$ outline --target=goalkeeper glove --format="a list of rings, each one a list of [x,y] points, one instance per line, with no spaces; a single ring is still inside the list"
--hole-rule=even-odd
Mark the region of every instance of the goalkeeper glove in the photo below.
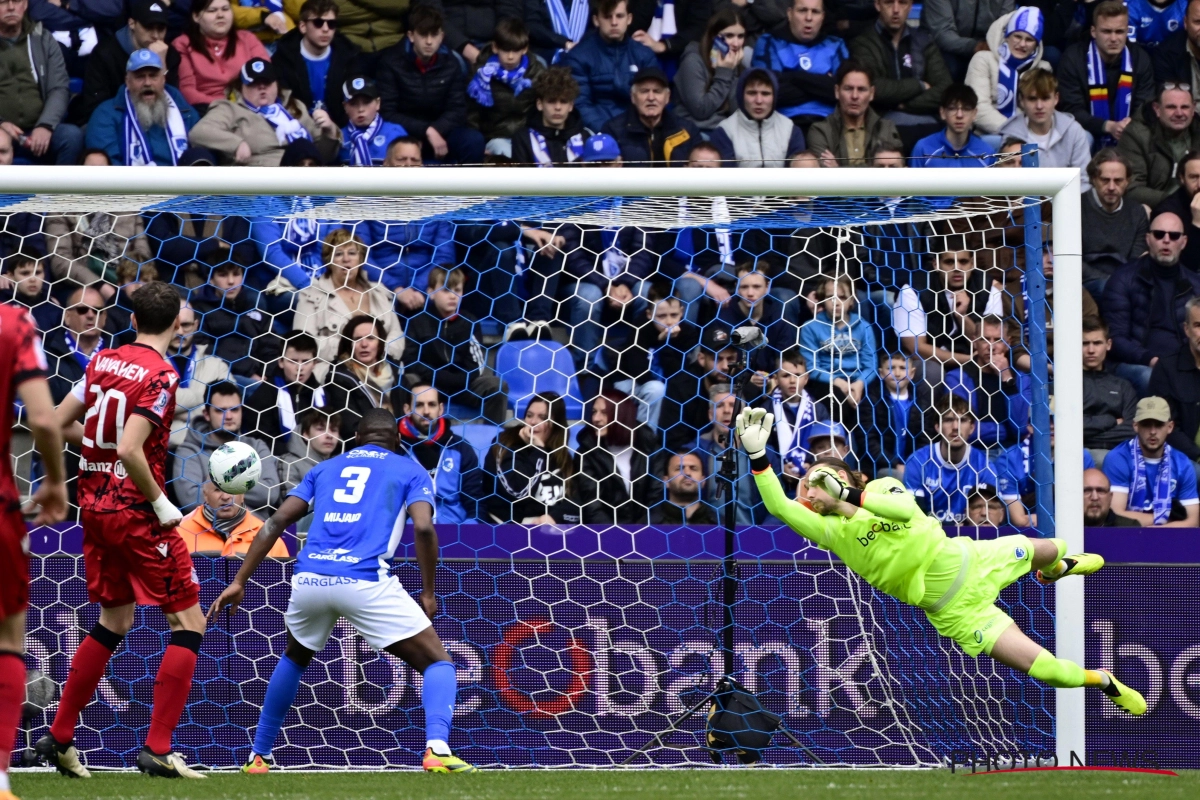
[[[736,430],[743,448],[747,453],[752,461],[765,457],[766,448],[773,428],[774,416],[763,409],[746,408],[739,413],[736,420]]]
[[[850,487],[844,483],[832,468],[820,465],[809,472],[807,478],[809,484],[823,490],[833,498],[837,500],[847,500],[850,496]]]

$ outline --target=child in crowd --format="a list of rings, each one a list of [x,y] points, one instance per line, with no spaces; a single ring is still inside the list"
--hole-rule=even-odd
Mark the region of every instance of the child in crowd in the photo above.
[[[62,325],[62,309],[50,293],[50,288],[45,279],[45,267],[40,259],[28,253],[19,252],[4,259],[2,277],[0,281],[0,302],[22,306],[28,309],[38,330],[44,333]]]
[[[499,378],[487,371],[483,350],[474,335],[475,319],[460,313],[461,298],[465,291],[465,274],[459,270],[448,271],[442,267],[433,267],[429,273],[427,287],[429,299],[423,311],[412,318],[407,327],[408,348],[406,352],[407,368],[404,382],[410,387],[420,384],[433,386],[451,401],[478,410],[482,402],[483,417],[497,426],[505,421],[507,408],[506,389],[502,388]]]
[[[343,107],[349,122],[342,128],[343,144],[340,153],[340,163],[354,166],[381,166],[386,159],[389,146],[396,138],[407,136],[407,130],[400,124],[385,120],[380,113],[381,103],[379,90],[373,78],[359,75],[346,80],[342,87]]]
[[[809,437],[813,424],[829,420],[829,413],[825,405],[816,401],[806,388],[809,381],[808,361],[801,349],[797,347],[783,351],[778,367],[768,385],[767,407],[775,416],[774,434],[786,489],[793,489],[805,472],[805,467],[809,459]]]
[[[487,141],[494,139],[510,139],[525,123],[538,98],[532,88],[533,82],[545,68],[538,57],[529,55],[529,35],[525,25],[520,19],[502,18],[497,22],[491,44],[483,49],[475,63],[476,72],[467,87],[468,121],[471,127],[478,129]]]
[[[235,376],[243,386],[261,380],[266,368],[280,356],[281,349],[278,340],[271,335],[272,315],[260,305],[260,292],[244,284],[245,270],[239,263],[225,261],[213,267],[207,283],[191,291],[190,304],[201,317],[200,332],[214,343],[214,353],[229,363]]]
[[[861,428],[865,436],[867,459],[864,465],[872,469],[875,477],[903,477],[905,460],[920,444],[924,412],[932,408],[930,387],[926,383],[913,381],[915,361],[902,354],[883,351],[878,355],[878,380],[868,385],[865,400],[861,407]]]
[[[836,278],[823,278],[817,288],[818,311],[815,317],[800,328],[800,345],[810,362],[810,393],[818,400],[828,400],[831,406],[835,403],[841,407],[841,421],[852,428],[857,428],[858,408],[865,395],[867,385],[875,379],[875,363],[876,341],[872,328],[855,310],[857,303],[853,284],[849,276],[843,275]]]
[[[552,67],[539,74],[533,85],[536,101],[536,111],[529,114],[526,127],[516,131],[512,138],[512,156],[515,164],[526,166],[549,167],[571,164],[581,159],[585,141],[592,133],[584,125],[574,106],[580,90],[577,82],[566,67]]]

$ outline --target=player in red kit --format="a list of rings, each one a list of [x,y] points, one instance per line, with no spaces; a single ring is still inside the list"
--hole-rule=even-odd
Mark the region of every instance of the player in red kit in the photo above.
[[[53,402],[45,375],[46,363],[33,323],[25,309],[0,304],[0,800],[14,800],[7,771],[25,696],[26,669],[23,656],[26,627],[26,609],[29,601],[28,536],[11,467],[10,450],[15,401],[20,400],[46,473],[30,502],[35,527],[64,520],[67,506],[61,433],[55,418]]]
[[[187,700],[206,621],[198,603],[198,584],[185,543],[174,529],[183,517],[165,494],[165,462],[179,376],[165,356],[168,346],[179,333],[180,297],[169,284],[153,282],[141,286],[131,297],[135,343],[99,352],[90,360],[84,377],[58,407],[57,416],[68,440],[81,445],[78,497],[84,534],[83,550],[90,601],[101,604],[100,620],[76,650],[50,733],[37,742],[35,751],[67,777],[90,777],[72,742],[80,711],[91,701],[109,660],[133,625],[135,604],[160,606],[173,632],[156,676],[150,730],[136,763],[140,771],[164,777],[204,778],[171,751],[172,735]]]

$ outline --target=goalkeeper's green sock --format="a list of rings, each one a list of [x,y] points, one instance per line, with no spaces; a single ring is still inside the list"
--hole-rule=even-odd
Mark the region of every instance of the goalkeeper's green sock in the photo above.
[[[1047,650],[1043,650],[1036,658],[1029,671],[1029,675],[1055,688],[1075,688],[1085,686],[1093,686],[1104,688],[1109,684],[1109,676],[1101,671],[1085,669],[1072,661],[1056,657]]]
[[[1049,578],[1057,578],[1062,576],[1067,570],[1069,565],[1063,561],[1068,551],[1067,544],[1063,539],[1054,538],[1049,540],[1057,547],[1057,559],[1055,563],[1041,570],[1044,575]]]

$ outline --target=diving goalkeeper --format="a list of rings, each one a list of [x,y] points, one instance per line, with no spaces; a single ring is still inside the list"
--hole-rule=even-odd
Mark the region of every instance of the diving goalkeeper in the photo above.
[[[913,496],[894,478],[875,480],[863,487],[857,475],[842,460],[819,457],[799,489],[806,502],[789,501],[765,453],[775,419],[763,409],[745,409],[737,416],[736,427],[767,510],[794,530],[823,549],[831,550],[854,572],[876,588],[908,604],[922,608],[937,632],[955,641],[972,658],[984,652],[996,660],[1056,688],[1096,686],[1117,706],[1134,715],[1144,715],[1147,706],[1142,695],[1121,683],[1110,671],[1085,669],[1071,661],[1058,658],[1027,637],[995,603],[1000,591],[1035,569],[1040,583],[1051,583],[1069,575],[1095,573],[1104,563],[1100,556],[1088,554],[1068,556],[1062,539],[1032,539],[1018,534],[987,541],[946,537],[939,521],[921,513]]]

